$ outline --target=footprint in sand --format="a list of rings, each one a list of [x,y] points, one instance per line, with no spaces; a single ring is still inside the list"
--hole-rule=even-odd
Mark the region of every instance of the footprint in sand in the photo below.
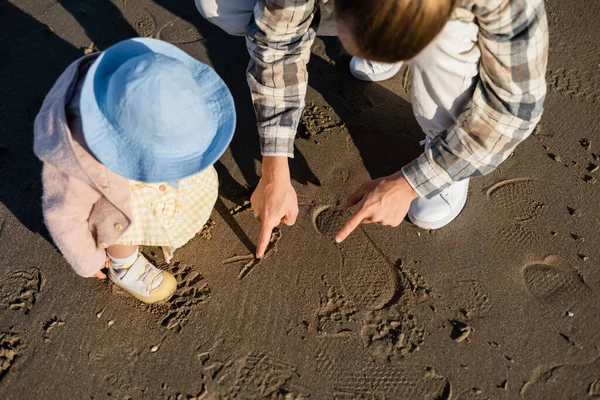
[[[591,364],[571,365],[560,365],[552,367],[540,367],[535,370],[530,381],[526,382],[521,389],[521,398],[526,400],[533,399],[591,399],[600,398],[600,362],[597,361]]]
[[[347,338],[342,340],[323,339],[318,342],[315,355],[316,371],[320,377],[330,384],[330,395],[325,398],[338,400],[379,399],[431,399],[448,400],[451,395],[451,384],[448,378],[437,371],[435,367],[409,362],[390,363],[386,362],[367,362],[361,357],[356,358],[355,350],[352,350],[352,340]]]
[[[254,352],[235,360],[223,363],[212,363],[204,371],[204,376],[209,379],[207,387],[209,393],[218,394],[218,398],[233,399],[241,398],[246,399],[306,399],[310,396],[300,394],[291,381],[294,377],[298,377],[297,366],[292,364],[258,352]],[[210,357],[209,353],[205,353],[205,357]]]
[[[402,294],[402,286],[394,266],[371,240],[362,227],[358,227],[343,243],[335,245],[341,256],[341,263],[339,273],[339,278],[345,293],[351,302],[361,311],[382,309]],[[349,212],[340,210],[330,207],[320,208],[315,214],[314,223],[317,231],[327,238],[332,240],[350,216]]]
[[[472,388],[462,392],[458,395],[457,400],[489,400],[490,398],[487,394],[480,389],[476,388]]]
[[[181,19],[177,19],[169,22],[161,28],[157,34],[157,38],[174,44],[187,44],[197,42],[203,40],[204,36],[199,32],[196,26],[187,21]]]
[[[0,280],[0,308],[8,308],[12,310],[20,310],[27,314],[33,307],[37,301],[37,297],[43,285],[43,277],[40,270],[36,268],[31,268],[24,270],[17,270],[6,273]]]
[[[501,243],[511,246],[515,245],[521,248],[530,248],[539,242],[539,235],[532,230],[526,223],[536,220],[543,216],[546,206],[540,194],[543,187],[542,182],[528,178],[515,178],[498,182],[486,190],[486,194],[493,206],[506,213],[510,221],[504,224],[501,224],[496,233],[496,237]]]
[[[334,386],[333,399],[339,400],[362,399],[436,399],[445,400],[450,398],[451,388],[448,378],[440,374],[430,367],[415,364],[397,365],[378,365],[363,368],[360,372],[350,373],[336,380]]]
[[[578,348],[596,348],[600,335],[596,326],[588,322],[596,320],[600,315],[600,308],[598,304],[598,294],[591,289],[580,274],[565,261],[556,255],[551,255],[541,262],[528,263],[523,270],[523,278],[525,286],[530,295],[541,304],[553,310],[559,318],[555,320],[557,332],[569,344]]]
[[[479,317],[483,316],[492,308],[487,290],[480,282],[473,280],[466,280],[464,281],[459,281],[454,284],[448,296],[448,303],[452,305],[452,307],[456,309],[466,318]]]
[[[177,290],[169,300],[165,302],[149,305],[145,305],[127,295],[126,297],[134,306],[155,314],[163,315],[161,325],[176,332],[180,332],[187,323],[191,312],[196,306],[205,302],[210,298],[211,291],[209,286],[203,276],[198,272],[194,266],[184,264],[179,262],[175,262],[171,265],[167,264],[156,256],[155,252],[145,250],[144,255],[159,268],[172,272],[178,283]],[[117,288],[112,290],[121,290]]]
[[[404,358],[419,350],[424,343],[425,333],[424,327],[420,324],[416,316],[403,310],[392,310],[398,312],[369,312],[363,321],[363,327],[361,331],[361,335],[365,347],[369,348],[373,354],[381,358],[390,361],[395,357]],[[400,308],[396,306],[392,308]]]
[[[175,276],[178,282],[178,289],[167,303],[167,314],[160,324],[179,333],[188,320],[191,310],[198,304],[206,302],[210,296],[210,289],[203,276],[190,266],[177,262],[172,267],[171,271]]]
[[[20,353],[21,348],[22,344],[19,336],[11,333],[0,333],[0,380],[6,375],[16,359]]]
[[[125,16],[134,28],[138,34],[142,37],[152,37],[156,30],[156,19],[146,10],[137,6],[132,8],[127,8],[124,12]]]
[[[505,209],[513,219],[520,222],[524,222],[538,218],[544,213],[545,203],[539,199],[539,194],[542,187],[542,182],[528,178],[516,178],[501,181],[488,188],[486,191],[487,196],[493,204]]]
[[[574,305],[585,301],[591,296],[591,291],[580,274],[559,257],[555,255],[547,257],[543,262],[536,262],[526,265],[523,271],[523,277],[525,285],[529,293],[539,302],[554,307],[563,307],[567,308]]]

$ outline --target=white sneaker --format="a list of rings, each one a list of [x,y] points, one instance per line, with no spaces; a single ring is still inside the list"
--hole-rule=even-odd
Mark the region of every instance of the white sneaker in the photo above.
[[[456,218],[462,210],[466,202],[468,189],[469,180],[467,179],[462,181],[455,183],[431,199],[419,198],[415,199],[411,204],[408,214],[409,220],[418,227],[425,229],[438,229],[444,227]]]
[[[371,61],[354,56],[350,63],[350,70],[353,76],[358,79],[364,81],[383,81],[391,78],[399,72],[403,64],[402,62],[395,63],[391,64]]]
[[[117,269],[112,266],[110,262],[107,262],[109,278],[113,283],[132,294],[133,296],[142,301],[149,304],[167,300],[173,295],[177,287],[177,282],[174,276],[168,272],[159,269],[151,263],[140,253],[134,262]]]

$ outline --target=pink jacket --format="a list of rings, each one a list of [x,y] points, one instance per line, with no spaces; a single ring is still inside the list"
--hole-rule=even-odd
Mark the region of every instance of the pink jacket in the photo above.
[[[92,156],[85,143],[78,121],[67,121],[66,108],[72,97],[77,81],[99,54],[93,54],[81,58],[70,65],[59,78],[47,96],[35,121],[34,130],[34,152],[43,162],[42,180],[43,184],[43,211],[46,224],[55,243],[77,274],[86,277],[92,276],[102,268],[106,259],[105,248],[116,242],[120,236],[129,226],[133,218],[129,205],[130,193],[128,180],[113,173]]]

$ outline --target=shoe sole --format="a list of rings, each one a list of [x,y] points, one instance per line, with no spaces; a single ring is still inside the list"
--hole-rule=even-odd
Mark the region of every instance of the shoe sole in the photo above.
[[[350,69],[351,74],[357,79],[362,81],[371,82],[375,82],[384,81],[392,78],[399,72],[402,67],[403,63],[400,64],[387,71],[383,72],[379,74],[370,76],[356,71],[351,68]]]
[[[153,300],[152,296],[144,296],[131,291],[125,286],[118,281],[111,275],[107,274],[111,282],[112,282],[117,286],[124,290],[133,296],[137,299],[147,304],[154,304],[167,301],[171,298],[176,291],[177,287],[174,288],[167,296]]]
[[[468,193],[466,190],[464,195],[455,211],[451,213],[448,217],[438,221],[425,221],[419,220],[409,209],[408,216],[409,220],[415,225],[420,228],[425,229],[432,230],[439,229],[447,225],[455,219],[462,211],[466,203]]]

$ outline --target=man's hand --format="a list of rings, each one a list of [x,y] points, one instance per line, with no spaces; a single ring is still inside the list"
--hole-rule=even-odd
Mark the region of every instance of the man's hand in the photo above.
[[[288,158],[280,156],[266,156],[263,158],[262,173],[262,177],[258,185],[251,198],[251,203],[254,215],[261,223],[261,229],[256,254],[257,259],[263,257],[270,240],[273,229],[278,226],[280,222],[290,225],[294,224],[298,215],[298,206],[297,195],[291,184],[288,162]]]
[[[377,223],[394,227],[398,226],[402,222],[408,211],[411,203],[418,196],[404,177],[401,171],[390,176],[378,179],[368,182],[362,186],[349,197],[344,207],[351,207],[357,205],[357,208],[352,216],[338,233],[336,237],[336,242],[341,243],[353,231],[362,223]]]

